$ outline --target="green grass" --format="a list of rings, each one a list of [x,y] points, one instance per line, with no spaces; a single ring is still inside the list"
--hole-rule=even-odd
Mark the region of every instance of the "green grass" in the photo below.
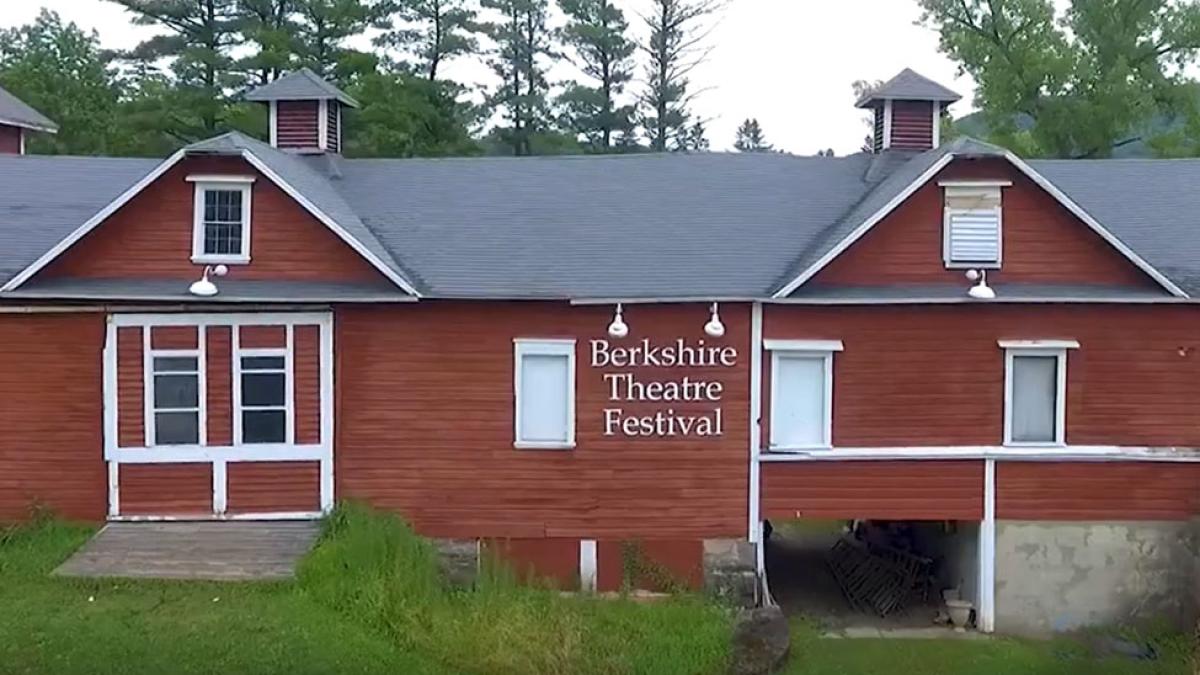
[[[315,673],[642,674],[697,674],[725,672],[730,613],[695,596],[650,604],[561,595],[553,590],[519,587],[504,569],[490,566],[476,591],[447,590],[437,576],[433,549],[397,518],[348,505],[328,519],[317,549],[302,563],[296,583],[230,584],[58,579],[47,573],[90,536],[92,529],[49,521],[0,534],[0,673]],[[888,672],[922,675],[1059,675],[1170,675],[1187,673],[1187,644],[1181,637],[1159,641],[1164,658],[1154,663],[1093,659],[1077,642],[870,640],[822,640],[817,624],[799,619],[793,625],[793,658],[786,672],[795,675],[871,675]]]

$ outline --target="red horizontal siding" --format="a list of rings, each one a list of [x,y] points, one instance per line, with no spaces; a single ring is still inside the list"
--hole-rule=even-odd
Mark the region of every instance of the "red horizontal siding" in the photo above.
[[[1115,285],[1158,290],[1158,285],[1049,195],[1004,160],[959,160],[952,163],[813,277],[808,285],[851,286],[884,286],[894,284],[946,284],[961,287],[964,296],[969,285],[960,269],[946,270],[943,258],[943,190],[937,181],[951,179],[999,179],[1013,182],[1002,191],[1003,226],[1002,269],[989,272],[989,281],[995,284],[1008,282]]]
[[[260,326],[246,325],[238,328],[238,340],[239,348],[283,348],[287,346],[286,333],[286,326]]]
[[[276,139],[278,148],[313,149],[318,148],[319,136],[319,101],[277,101],[277,122]]]
[[[232,514],[243,513],[297,512],[315,512],[320,510],[319,483],[319,461],[300,462],[232,462],[227,465],[227,512]]]
[[[653,541],[602,541],[597,543],[597,590],[602,592],[622,590],[627,580],[634,589],[664,592],[681,588],[698,589],[703,586],[703,542],[699,540],[657,540]]]
[[[68,519],[101,520],[106,512],[107,475],[103,458],[101,353],[104,341],[104,320],[102,314],[52,314],[30,315],[0,314],[0,390],[6,393],[0,409],[0,522],[27,518],[33,508],[43,508]]]
[[[926,101],[893,100],[892,105],[891,148],[907,150],[927,150],[933,148],[933,108],[937,103]]]
[[[146,443],[144,423],[145,419],[144,402],[144,339],[141,327],[119,327],[117,331],[117,373],[118,399],[117,403],[118,443],[119,447],[144,447]]]
[[[1057,463],[1035,462],[998,462],[997,467],[997,518],[1011,520],[1082,521],[1153,521],[1188,520],[1200,513],[1200,464],[1133,462]]]
[[[485,541],[485,555],[505,566],[521,581],[545,584],[563,590],[573,590],[579,588],[579,540],[566,538],[511,538]]]
[[[119,499],[121,515],[193,516],[207,517],[212,515],[212,498],[213,494],[212,467],[210,463],[190,463],[186,464],[122,464],[119,469]]]
[[[231,328],[227,326],[211,326],[206,329],[207,337],[207,377],[206,381],[207,393],[207,441],[209,445],[232,445],[232,374],[231,351]]]
[[[225,157],[199,157],[182,160],[38,274],[50,278],[128,278],[134,270],[139,278],[181,280],[181,289],[199,277],[201,268],[191,261],[194,202],[194,185],[185,179],[191,174],[230,174],[255,176],[251,202],[251,264],[231,265],[228,279],[371,282],[390,283],[369,263],[271,181],[241,159]]]
[[[321,442],[320,433],[321,416],[320,403],[320,363],[319,326],[297,326],[294,330],[294,387],[295,441],[301,444],[317,444]]]
[[[762,464],[762,516],[767,519],[811,518],[816,519],[941,520],[981,520],[983,515],[983,492],[984,464],[982,460],[940,460],[936,461],[855,461],[770,462]]]
[[[742,536],[746,529],[748,470],[748,309],[734,306],[721,308],[728,336],[718,343],[737,347],[741,359],[737,368],[642,369],[639,376],[669,379],[686,376],[723,382],[724,436],[712,438],[630,438],[604,435],[603,409],[610,405],[602,370],[589,367],[588,339],[604,337],[612,307],[573,307],[563,303],[491,303],[445,302],[395,308],[338,308],[336,316],[336,494],[402,512],[422,533],[433,536],[695,539]],[[513,339],[517,337],[577,337],[577,448],[567,451],[518,450],[513,447]],[[662,344],[680,337],[703,338],[706,304],[629,307],[625,315],[632,328],[628,344],[647,336]],[[626,411],[646,415],[668,405],[630,404]],[[683,404],[674,407],[683,414],[711,409],[709,404]]]
[[[22,139],[23,129],[17,127],[5,125],[0,125],[0,154],[22,154]]]
[[[814,307],[772,306],[764,307],[764,335],[768,338],[842,339],[845,350],[834,355],[833,442],[839,447],[970,446],[1002,444],[1004,352],[996,343],[1001,339],[1067,338],[1078,340],[1082,347],[1068,352],[1067,380],[1066,441],[1073,445],[1200,446],[1200,427],[1196,423],[1196,404],[1200,396],[1200,314],[1190,307],[1089,305],[973,306]]]

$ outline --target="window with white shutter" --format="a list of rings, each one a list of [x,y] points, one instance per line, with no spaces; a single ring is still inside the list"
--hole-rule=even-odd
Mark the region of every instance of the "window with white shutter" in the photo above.
[[[942,183],[945,192],[944,215],[944,259],[947,267],[971,267],[994,268],[1000,266],[1002,250],[1002,231],[1001,184],[950,184]]]
[[[575,341],[552,339],[519,339],[514,340],[515,447],[521,448],[568,449],[575,446]]]

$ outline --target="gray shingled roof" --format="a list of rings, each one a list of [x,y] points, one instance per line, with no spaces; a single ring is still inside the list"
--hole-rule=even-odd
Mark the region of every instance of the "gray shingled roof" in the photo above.
[[[337,100],[351,107],[358,107],[358,102],[340,89],[325,80],[308,68],[301,68],[251,91],[245,95],[246,100],[262,102],[285,100]]]
[[[865,94],[856,103],[856,107],[866,107],[873,101],[887,99],[940,101],[950,103],[960,100],[961,96],[955,92],[917,73],[909,68],[906,68],[893,78]]]
[[[56,124],[0,86],[0,123],[43,132],[56,133],[59,128]]]
[[[726,298],[767,297],[826,253],[946,155],[996,155],[1003,149],[962,138],[938,150],[911,156],[891,153],[833,158],[805,158],[773,154],[721,154],[411,160],[349,160],[291,155],[239,134],[228,134],[189,147],[192,153],[237,154],[247,150],[426,297],[507,299]],[[1093,161],[1035,161],[1030,163],[1120,240],[1189,293],[1200,295],[1200,242],[1195,221],[1200,213],[1200,160],[1102,160]],[[15,156],[0,158],[0,280],[4,282],[26,267],[160,163],[156,160]],[[42,297],[118,297],[125,293],[174,298],[181,290],[126,283],[93,288],[47,284],[35,279],[23,291]],[[384,298],[397,289],[239,287],[236,280],[225,280],[232,298],[261,299],[286,290],[362,302]],[[797,298],[821,291],[803,287]]]

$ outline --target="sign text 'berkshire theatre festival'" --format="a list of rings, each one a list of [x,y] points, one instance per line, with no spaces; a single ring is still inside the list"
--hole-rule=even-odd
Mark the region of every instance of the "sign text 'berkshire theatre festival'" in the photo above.
[[[603,410],[604,436],[655,437],[687,436],[708,437],[723,435],[724,423],[721,402],[724,391],[724,382],[688,374],[694,369],[734,368],[737,363],[737,351],[733,346],[708,346],[702,338],[694,343],[681,338],[666,344],[656,344],[646,338],[631,346],[615,346],[605,339],[590,340],[590,364],[592,368],[605,369],[603,377],[606,395],[610,405]],[[681,375],[664,380],[643,374],[667,369],[683,371]],[[646,403],[659,403],[658,409],[649,414],[641,414]],[[625,407],[633,403],[639,414],[631,414]]]

